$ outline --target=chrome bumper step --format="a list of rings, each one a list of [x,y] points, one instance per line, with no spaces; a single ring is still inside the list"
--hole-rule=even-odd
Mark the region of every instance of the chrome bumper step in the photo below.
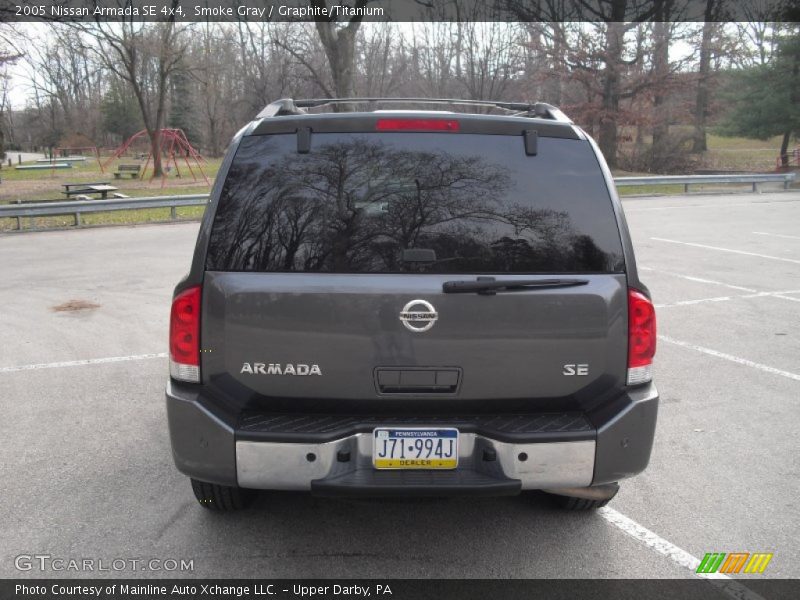
[[[411,471],[381,471],[367,468],[311,482],[311,491],[314,495],[334,497],[429,496],[433,497],[456,496],[493,496],[516,495],[520,493],[522,485],[520,480],[507,478],[501,472],[494,475],[469,468],[459,468],[455,470]]]

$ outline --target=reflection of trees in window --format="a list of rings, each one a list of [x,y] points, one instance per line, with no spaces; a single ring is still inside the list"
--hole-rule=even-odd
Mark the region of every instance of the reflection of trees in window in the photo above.
[[[514,238],[504,237],[493,243],[494,252],[504,257],[497,264],[505,265],[508,272],[521,271],[526,272],[545,271],[597,271],[616,270],[617,265],[612,264],[613,257],[599,249],[590,236],[576,233],[572,227],[569,215],[566,211],[556,211],[549,209],[535,209],[527,206],[515,205],[507,208],[504,217],[514,227]]]
[[[505,204],[516,183],[508,167],[480,156],[453,154],[439,150],[403,150],[361,135],[314,148],[310,154],[265,154],[263,144],[243,142],[225,184],[212,232],[208,268],[224,270],[366,272],[418,270],[436,272],[496,271],[507,272],[557,270],[605,270],[609,259],[588,236],[575,236],[567,212]],[[414,247],[434,249],[438,260],[431,264],[402,264],[401,250]]]

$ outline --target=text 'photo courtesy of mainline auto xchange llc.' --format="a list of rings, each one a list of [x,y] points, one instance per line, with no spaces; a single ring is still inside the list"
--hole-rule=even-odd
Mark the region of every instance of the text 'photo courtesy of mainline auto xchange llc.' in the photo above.
[[[168,585],[120,583],[101,585],[59,584],[38,585],[16,584],[14,591],[20,597],[52,596],[65,597],[87,597],[106,598],[118,595],[131,598],[188,597],[192,598],[205,597],[241,598],[246,597],[289,595],[296,598],[305,598],[333,596],[353,597],[392,596],[391,586],[387,583],[379,584],[357,585],[333,584],[316,586],[312,585],[276,583],[258,583],[242,585],[201,584],[174,584]]]
[[[796,421],[800,413],[800,0],[36,0],[0,0],[0,491],[0,600],[215,598],[457,600],[556,598],[796,599],[800,594]]]

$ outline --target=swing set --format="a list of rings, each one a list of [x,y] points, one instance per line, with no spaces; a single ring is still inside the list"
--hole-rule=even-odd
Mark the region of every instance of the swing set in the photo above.
[[[190,143],[182,129],[166,128],[160,130],[159,141],[162,162],[161,187],[165,186],[167,179],[167,173],[173,166],[178,177],[182,177],[178,161],[182,159],[195,182],[199,180],[195,170],[201,175],[206,185],[210,185],[209,179],[204,172],[202,166],[205,160]],[[148,152],[138,154],[139,159],[147,157],[139,176],[142,180],[152,160],[152,147],[146,130],[141,130],[132,136],[115,151],[105,164],[106,169],[112,162],[123,157],[139,142],[143,141],[147,143]],[[155,168],[149,180],[151,181],[155,176]],[[191,163],[194,163],[194,170]]]

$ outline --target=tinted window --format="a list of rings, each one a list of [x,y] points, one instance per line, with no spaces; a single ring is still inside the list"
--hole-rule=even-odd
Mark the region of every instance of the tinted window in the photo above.
[[[617,272],[623,270],[621,243],[610,199],[596,159],[587,141],[540,137],[537,156],[526,156],[522,136],[400,133],[318,134],[313,135],[311,153],[298,155],[296,135],[251,136],[242,140],[223,188],[212,229],[207,262],[208,270],[233,271],[296,271],[382,273],[412,272],[459,273]]]

